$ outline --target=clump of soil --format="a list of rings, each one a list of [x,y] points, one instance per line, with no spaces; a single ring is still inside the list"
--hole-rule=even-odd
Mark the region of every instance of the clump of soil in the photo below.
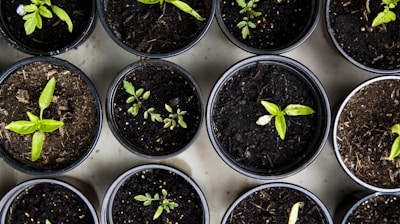
[[[79,160],[91,147],[95,141],[99,124],[98,109],[95,103],[95,99],[92,91],[83,79],[74,71],[64,66],[45,62],[34,62],[25,65],[17,69],[7,78],[0,84],[0,147],[2,151],[18,163],[36,170],[57,170],[65,168]],[[26,113],[28,111],[39,117],[40,108],[38,102],[39,97],[43,89],[51,77],[56,77],[56,87],[50,107],[44,110],[43,118],[57,120],[64,122],[64,126],[53,132],[49,133],[45,133],[45,138],[42,153],[38,160],[34,162],[31,161],[31,150],[32,134],[22,135],[5,129],[6,125],[14,121],[23,120],[29,120]]]
[[[400,123],[399,104],[400,96],[399,92],[400,80],[381,80],[364,87],[354,94],[345,106],[340,116],[337,129],[337,139],[338,149],[345,165],[353,174],[361,180],[373,186],[385,188],[396,188],[400,187],[400,178],[399,174],[400,163],[400,159],[396,158],[392,161],[388,160],[392,144],[396,136],[391,133],[391,127],[395,124]]]

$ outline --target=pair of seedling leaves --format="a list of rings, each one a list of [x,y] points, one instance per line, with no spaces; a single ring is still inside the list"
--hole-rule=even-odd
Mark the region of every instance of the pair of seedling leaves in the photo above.
[[[196,18],[197,20],[202,21],[207,20],[204,18],[187,4],[187,3],[184,2],[179,0],[136,0],[138,1],[145,4],[156,4],[158,3],[163,4],[164,2],[169,3],[170,3],[178,8],[184,12],[189,14]]]
[[[140,108],[144,108],[145,112],[143,114],[144,119],[150,118],[152,122],[164,122],[164,128],[168,128],[172,130],[177,127],[187,128],[187,125],[183,118],[187,111],[183,111],[179,108],[174,112],[171,106],[167,104],[163,105],[168,113],[169,113],[168,117],[164,118],[161,117],[161,114],[156,113],[154,107],[147,108],[143,106],[143,102],[149,99],[150,95],[150,91],[145,91],[142,87],[136,90],[132,83],[125,80],[123,82],[123,86],[126,92],[131,95],[126,101],[127,104],[133,104],[127,111],[136,117],[139,113]]]
[[[144,195],[138,195],[133,198],[136,200],[142,202],[144,206],[148,206],[154,201],[159,201],[159,206],[158,206],[156,211],[153,216],[153,220],[155,220],[162,214],[164,210],[168,212],[173,209],[179,206],[178,203],[175,202],[167,198],[168,193],[166,189],[162,189],[162,196],[161,196],[157,193],[152,197],[148,192]]]
[[[19,9],[17,9],[17,13],[23,16],[23,20],[25,20],[24,27],[26,34],[29,35],[34,32],[36,28],[42,29],[42,17],[48,18],[52,18],[54,13],[59,19],[67,24],[69,32],[73,32],[73,24],[69,16],[66,11],[56,5],[52,5],[51,0],[31,0],[31,4],[22,6],[22,11]]]
[[[53,76],[48,82],[42,92],[39,98],[40,115],[39,117],[35,115],[30,112],[27,112],[28,120],[15,121],[8,124],[5,128],[14,132],[24,135],[33,133],[31,151],[31,160],[36,161],[39,157],[42,150],[46,132],[52,132],[60,128],[64,123],[60,121],[49,119],[43,119],[43,111],[50,106],[55,88],[56,84],[56,80]]]

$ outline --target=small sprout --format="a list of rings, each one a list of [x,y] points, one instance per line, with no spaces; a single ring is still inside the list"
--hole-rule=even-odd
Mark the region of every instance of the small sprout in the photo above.
[[[12,122],[5,127],[7,129],[22,135],[30,134],[34,133],[32,138],[31,159],[34,163],[40,156],[42,150],[46,132],[52,132],[58,129],[65,124],[63,122],[50,119],[43,119],[43,111],[50,106],[56,84],[56,80],[53,76],[53,78],[49,80],[42,92],[39,98],[40,115],[39,117],[27,111],[27,115],[30,121],[25,120],[17,121]]]
[[[24,26],[26,35],[30,35],[34,32],[36,28],[41,29],[42,27],[42,17],[47,18],[53,18],[53,13],[62,21],[63,21],[67,24],[69,32],[73,32],[73,24],[69,16],[66,11],[59,7],[51,4],[51,0],[31,0],[31,4],[27,5],[19,5],[17,8],[17,14],[21,15],[23,20],[25,20]],[[48,7],[50,7],[50,11]]]
[[[162,196],[160,196],[157,192],[152,198],[149,193],[145,193],[145,195],[138,195],[133,198],[136,200],[142,202],[144,206],[148,206],[154,201],[159,201],[159,205],[157,208],[156,212],[154,213],[153,220],[156,220],[162,214],[164,210],[168,212],[168,213],[175,208],[179,206],[178,203],[175,202],[170,199],[167,198],[168,194],[167,190],[163,189],[162,190]]]
[[[47,218],[45,221],[45,224],[52,224]]]
[[[254,3],[259,2],[259,0],[250,0],[246,4],[246,0],[236,0],[237,4],[242,8],[240,11],[241,14],[245,14],[245,15],[241,21],[237,24],[237,27],[243,31],[241,31],[242,35],[242,38],[245,39],[250,35],[250,28],[256,28],[256,27],[255,23],[250,20],[252,20],[256,17],[258,17],[262,15],[262,13],[260,12],[256,12],[254,7],[258,6]]]
[[[384,10],[381,12],[377,14],[372,23],[372,26],[375,27],[385,23],[388,23],[396,20],[396,14],[390,9],[394,9],[397,5],[397,4],[400,0],[382,0],[382,4],[384,5]],[[369,8],[369,0],[367,0],[367,8]]]
[[[204,18],[193,9],[186,3],[182,1],[178,0],[136,0],[138,1],[145,4],[155,4],[159,3],[162,4],[165,2],[173,4],[175,6],[184,12],[189,14],[196,18],[197,20],[202,21],[206,20],[206,18]]]
[[[168,112],[169,114],[168,118],[166,118],[162,121],[164,121],[164,128],[170,128],[170,130],[173,130],[174,128],[179,126],[183,128],[187,128],[187,125],[183,119],[183,116],[188,112],[182,110],[178,108],[176,112],[177,113],[174,113],[172,107],[167,104],[165,104],[165,108]]]
[[[297,221],[298,217],[299,209],[304,206],[304,202],[299,202],[295,203],[292,207],[290,211],[289,217],[288,224],[295,224]]]
[[[261,103],[264,107],[270,114],[271,115],[264,115],[259,118],[256,122],[257,125],[259,125],[263,126],[267,124],[275,117],[275,127],[281,139],[284,140],[286,132],[286,126],[285,115],[290,116],[309,115],[315,113],[315,111],[310,107],[298,104],[291,104],[289,105],[282,111],[277,105],[267,101],[261,101]]]
[[[396,139],[395,140],[392,145],[390,154],[389,159],[390,160],[392,160],[400,154],[400,124],[394,124],[396,125],[392,126],[392,133],[396,134],[398,135]]]

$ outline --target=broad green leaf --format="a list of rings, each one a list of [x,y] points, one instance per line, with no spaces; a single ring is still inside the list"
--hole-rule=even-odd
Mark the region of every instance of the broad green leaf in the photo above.
[[[35,115],[30,112],[27,112],[27,115],[30,121],[35,123],[39,122],[39,117]]]
[[[38,12],[36,10],[35,12],[28,14],[27,13],[24,17],[23,15],[23,20],[26,20],[24,24],[24,28],[27,36],[31,34],[35,31],[36,27],[41,28],[42,24],[41,18]]]
[[[242,38],[244,39],[248,38],[247,37],[250,33],[248,26],[244,26],[242,29],[241,34],[242,34]]]
[[[149,206],[152,202],[152,200],[147,200],[142,204],[145,206]]]
[[[275,115],[264,115],[260,117],[256,122],[257,125],[259,125],[263,126],[269,123],[270,123],[270,122],[274,116],[277,116]]]
[[[39,98],[39,105],[41,109],[42,110],[46,109],[51,103],[56,84],[56,80],[54,76],[53,78],[50,79],[43,90]]]
[[[277,105],[273,103],[266,101],[261,101],[261,103],[268,112],[272,115],[276,115],[280,114],[281,111]]]
[[[134,95],[135,93],[135,89],[133,85],[131,85],[133,84],[129,82],[124,80],[123,82],[123,86],[126,92],[130,94],[130,95]]]
[[[186,3],[178,0],[166,0],[166,2],[168,2],[174,5],[181,10],[191,15],[197,19],[197,20],[202,21],[206,20],[206,18],[204,18],[200,15]]]
[[[163,210],[164,210],[162,206],[161,205],[159,206],[158,207],[153,217],[153,220],[155,220],[162,214]]]
[[[178,119],[178,124],[183,128],[187,128],[187,125],[183,119],[182,117],[182,119]]]
[[[392,160],[400,154],[400,136],[398,136],[395,140],[393,144],[392,145],[391,151],[390,153],[389,160]]]
[[[297,222],[299,209],[304,205],[304,202],[299,202],[295,203],[292,207],[290,211],[288,224],[295,224]]]
[[[246,7],[246,3],[245,0],[236,0],[237,3],[240,7],[245,8]]]
[[[163,189],[162,188],[162,192],[161,190],[163,196],[167,196],[168,194],[167,190]]]
[[[252,15],[255,17],[261,16],[263,14],[260,12],[252,12]]]
[[[56,130],[65,124],[61,121],[54,120],[48,119],[43,119],[42,121],[41,119],[38,130],[42,132],[52,132]]]
[[[143,100],[147,100],[150,96],[150,91],[146,91],[143,95],[142,98]]]
[[[240,29],[246,26],[247,24],[247,22],[246,21],[242,21],[238,23],[237,26],[239,29]]]
[[[253,22],[249,21],[247,23],[248,27],[253,28],[253,29],[257,27],[256,26]]]
[[[173,111],[172,107],[167,104],[165,104],[165,108],[169,113],[173,113]]]
[[[31,0],[32,3],[36,5],[40,5],[41,4],[41,0]]]
[[[24,11],[28,13],[34,12],[38,10],[38,7],[36,5],[32,4],[28,5],[25,5],[23,8]]]
[[[127,104],[129,104],[135,101],[137,99],[133,96],[129,97],[126,101]]]
[[[72,32],[73,30],[73,24],[69,16],[66,11],[65,11],[61,8],[57,6],[53,5],[51,7],[53,12],[59,17],[59,19],[67,23],[68,28],[69,32],[73,33]]]
[[[174,202],[169,202],[168,206],[169,206],[170,209],[173,209],[179,206],[179,204]]]
[[[45,224],[52,224],[47,218],[45,221]]]
[[[400,135],[400,124],[394,124],[396,125],[392,126],[391,130],[393,134],[394,133]]]
[[[143,94],[144,90],[145,89],[142,88],[138,89],[135,93],[136,96],[139,97]]]
[[[39,14],[44,17],[48,18],[52,18],[53,16],[53,15],[49,9],[48,9],[44,6],[40,6],[39,9]]]
[[[24,134],[22,135],[29,134],[30,134],[36,131],[37,130],[37,126],[35,122],[29,121],[14,121],[16,122],[12,122],[6,126],[4,127],[8,130],[10,130],[19,134]]]
[[[248,2],[246,7],[248,8],[252,8],[254,4],[254,2],[250,0],[249,2]]]
[[[142,195],[138,195],[134,197],[135,200],[140,201],[147,201],[148,199],[146,196]]]
[[[155,121],[159,122],[163,122],[163,120],[160,114],[151,113],[150,116],[151,114],[151,118],[152,122],[156,122]]]
[[[283,114],[280,114],[275,117],[275,126],[278,133],[281,139],[284,140],[286,132],[286,122]]]
[[[145,4],[155,4],[161,1],[159,0],[136,0],[138,1]]]
[[[51,5],[51,0],[44,0],[44,1],[46,5],[51,6],[52,4]]]
[[[159,194],[157,192],[154,196],[154,200],[159,200],[160,198]]]
[[[298,104],[290,104],[284,109],[284,113],[289,116],[307,115],[309,115],[315,113],[315,111],[310,107]]]
[[[378,13],[378,14],[374,19],[372,23],[372,26],[375,27],[380,25],[384,23],[388,23],[396,20],[396,14],[388,9],[389,8],[384,8],[386,9],[382,12]]]
[[[33,162],[37,160],[39,157],[41,153],[43,147],[43,143],[45,138],[45,134],[44,133],[39,131],[40,132],[35,132],[32,138],[32,146],[31,159]]]

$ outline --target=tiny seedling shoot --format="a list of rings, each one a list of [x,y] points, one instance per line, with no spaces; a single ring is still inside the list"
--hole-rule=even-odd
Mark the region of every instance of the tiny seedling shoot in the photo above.
[[[393,9],[397,6],[397,4],[400,0],[382,0],[382,5],[384,5],[384,7],[383,11],[377,14],[372,23],[373,28],[382,24],[388,23],[396,20],[396,13],[390,10]],[[371,0],[366,0],[366,7],[367,13],[370,13],[369,2]]]
[[[60,121],[49,119],[43,119],[43,111],[50,106],[55,88],[56,84],[56,80],[53,76],[53,78],[49,80],[42,92],[39,98],[40,113],[39,117],[35,115],[30,112],[26,112],[29,120],[24,120],[16,121],[12,122],[5,127],[7,129],[22,135],[30,134],[34,133],[32,138],[31,155],[31,159],[34,163],[40,156],[42,150],[46,132],[52,132],[60,128],[64,123]]]
[[[400,153],[400,124],[394,124],[396,125],[392,126],[392,133],[396,134],[398,135],[396,139],[395,140],[392,145],[390,154],[389,159],[390,160],[392,160],[397,157]]]
[[[31,0],[31,4],[27,5],[19,5],[17,9],[17,13],[22,16],[22,19],[25,20],[24,27],[27,36],[34,32],[36,28],[42,29],[42,17],[47,18],[52,18],[54,13],[59,19],[67,24],[69,32],[73,32],[73,24],[69,16],[66,11],[56,5],[52,5],[51,0]]]
[[[45,221],[45,224],[52,224],[47,218]]]
[[[133,198],[136,200],[142,202],[144,206],[148,206],[154,201],[159,201],[159,206],[158,206],[156,211],[153,216],[153,220],[155,220],[162,214],[164,210],[168,212],[168,213],[173,209],[177,207],[178,207],[178,203],[175,202],[170,199],[167,198],[168,194],[167,190],[163,189],[162,190],[162,196],[161,196],[157,193],[156,193],[153,198],[148,192],[144,195],[138,195]]]
[[[281,139],[284,140],[286,133],[286,124],[285,115],[290,116],[309,115],[315,113],[315,111],[310,107],[298,104],[293,104],[287,105],[285,109],[281,110],[276,104],[266,101],[261,101],[261,103],[270,115],[264,115],[259,118],[256,122],[257,125],[259,125],[263,126],[269,123],[275,116],[275,127]]]
[[[289,216],[288,224],[296,224],[296,223],[298,219],[298,217],[299,209],[304,206],[304,202],[296,202],[291,208]]]
[[[260,1],[258,0],[249,0],[247,3],[246,0],[236,0],[237,4],[241,7],[240,14],[244,14],[243,18],[242,19],[237,25],[238,28],[241,29],[242,38],[245,39],[250,35],[250,28],[256,28],[256,24],[252,21],[255,17],[259,17],[263,14],[260,12],[255,11],[255,9],[257,5],[255,3]]]
[[[156,113],[154,107],[147,108],[143,106],[143,102],[149,99],[150,95],[150,91],[146,91],[142,88],[136,89],[132,83],[124,80],[123,85],[126,92],[131,95],[126,101],[127,104],[132,104],[132,106],[128,109],[128,113],[132,114],[134,116],[138,116],[140,108],[144,109],[143,115],[144,119],[150,118],[152,122],[164,122],[164,128],[168,128],[172,130],[177,127],[187,128],[187,125],[183,118],[187,111],[183,111],[179,108],[174,112],[172,107],[166,103],[164,106],[165,109],[168,113],[168,117],[164,118],[160,114]]]
[[[145,4],[155,4],[160,3],[161,6],[164,2],[173,4],[175,6],[184,12],[189,14],[196,18],[197,20],[202,21],[206,20],[206,18],[204,18],[198,13],[193,9],[186,3],[182,1],[178,0],[136,0],[138,1]]]

